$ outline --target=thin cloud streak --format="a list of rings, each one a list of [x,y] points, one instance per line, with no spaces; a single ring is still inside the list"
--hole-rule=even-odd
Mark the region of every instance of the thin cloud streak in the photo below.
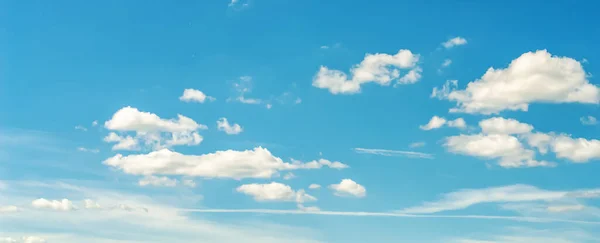
[[[432,154],[410,151],[388,150],[384,149],[376,149],[358,148],[354,148],[353,150],[358,153],[362,153],[378,155],[385,156],[403,156],[405,157],[416,158],[433,159],[434,157]]]
[[[290,210],[255,209],[178,209],[182,212],[195,213],[253,213],[266,214],[289,215],[317,215],[340,216],[365,217],[388,217],[411,218],[436,218],[441,219],[445,218],[452,219],[476,219],[499,220],[503,220],[527,222],[548,223],[568,223],[592,225],[600,225],[600,221],[595,221],[575,220],[537,217],[517,216],[505,216],[483,215],[430,215],[410,214],[378,212],[363,212],[327,211],[312,211]]]

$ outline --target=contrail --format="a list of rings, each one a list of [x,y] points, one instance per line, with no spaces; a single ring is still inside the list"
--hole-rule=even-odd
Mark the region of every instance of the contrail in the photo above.
[[[477,219],[500,220],[520,221],[546,223],[558,222],[561,223],[569,223],[595,225],[600,225],[600,221],[595,221],[575,220],[551,218],[536,217],[514,216],[475,215],[446,215],[424,214],[409,214],[386,212],[355,212],[333,211],[312,211],[290,210],[253,209],[178,209],[183,212],[200,213],[249,213],[270,214],[305,215],[318,215],[341,216],[366,217],[389,217],[412,218],[439,218],[462,219]]]

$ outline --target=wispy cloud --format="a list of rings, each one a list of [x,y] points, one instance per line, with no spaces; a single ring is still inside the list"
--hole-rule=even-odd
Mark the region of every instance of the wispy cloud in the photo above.
[[[358,148],[354,148],[353,150],[358,153],[372,154],[376,155],[387,156],[401,156],[405,157],[416,158],[433,159],[434,157],[433,155],[425,153],[412,151],[386,150],[388,149],[376,149]]]

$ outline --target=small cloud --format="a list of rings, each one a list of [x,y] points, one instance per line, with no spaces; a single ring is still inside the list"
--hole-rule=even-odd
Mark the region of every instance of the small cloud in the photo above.
[[[96,120],[95,119],[92,123],[93,128],[94,127],[98,125],[98,121]]]
[[[450,59],[445,59],[441,66],[443,67],[447,67],[451,65],[452,64],[452,60]]]
[[[220,118],[217,122],[217,127],[219,131],[224,131],[226,134],[231,135],[235,135],[240,133],[244,130],[243,129],[239,124],[230,124],[227,118]]]
[[[424,142],[416,142],[412,143],[408,146],[411,148],[416,148],[425,146],[426,143]]]
[[[90,149],[83,147],[78,147],[77,150],[83,152],[98,153],[99,153],[99,150],[97,149]]]
[[[267,109],[271,109],[272,107],[272,105],[271,104],[267,104],[266,107]]]
[[[466,45],[467,44],[467,40],[465,38],[461,37],[454,37],[456,38],[452,38],[447,41],[441,44],[447,49],[457,46],[464,45]]]
[[[354,148],[355,153],[371,154],[385,156],[402,156],[411,158],[415,158],[434,159],[433,155],[425,153],[410,151],[386,150],[388,149],[376,149],[358,148]]]
[[[296,175],[291,172],[289,172],[283,176],[283,179],[286,180],[290,180],[296,178]]]
[[[585,117],[581,117],[580,120],[583,125],[594,125],[598,124],[598,122],[596,118],[592,116],[587,116]]]
[[[85,131],[83,132],[87,131],[87,128],[83,127],[85,126],[78,125],[74,127],[76,130]]]
[[[310,186],[309,184],[309,189],[314,189],[312,190],[316,189],[320,189],[321,187],[321,185],[317,184],[311,184]]]
[[[199,90],[193,89],[185,89],[183,93],[179,98],[180,101],[191,103],[189,102],[204,103],[207,101],[212,101],[216,100],[214,97],[208,96],[206,94]]]

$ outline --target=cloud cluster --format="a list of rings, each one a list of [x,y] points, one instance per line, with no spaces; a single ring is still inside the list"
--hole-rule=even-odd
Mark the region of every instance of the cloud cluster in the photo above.
[[[403,49],[392,55],[383,53],[370,54],[366,54],[363,60],[358,64],[352,67],[349,75],[342,71],[330,69],[322,65],[313,80],[313,86],[322,89],[328,89],[331,94],[352,94],[360,92],[362,85],[368,83],[375,83],[386,86],[395,81],[395,84],[411,84],[417,82],[421,77],[422,69],[417,64],[420,58],[418,54],[414,54],[409,50]],[[401,75],[401,70],[408,70],[405,74]]]

